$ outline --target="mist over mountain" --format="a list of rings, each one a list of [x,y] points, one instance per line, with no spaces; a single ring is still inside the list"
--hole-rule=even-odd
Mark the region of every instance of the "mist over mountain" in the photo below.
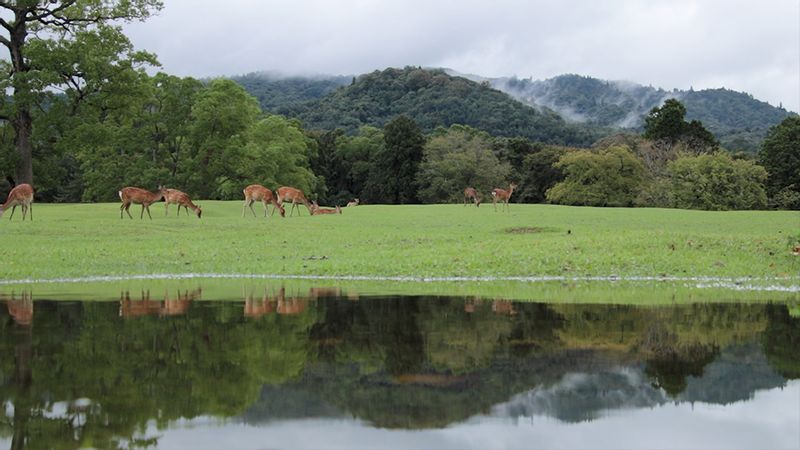
[[[534,140],[570,145],[588,145],[591,140],[618,130],[641,131],[645,115],[671,97],[680,100],[687,109],[687,120],[698,120],[719,139],[723,147],[733,151],[757,152],[769,128],[793,113],[754,98],[749,94],[723,88],[698,90],[667,90],[625,81],[611,81],[573,74],[567,74],[544,80],[521,79],[514,77],[490,78],[459,73],[448,69],[427,69],[408,67],[404,69],[388,69],[358,76],[286,76],[270,72],[253,73],[232,78],[258,99],[264,111],[300,118],[309,128],[353,130],[363,125],[382,126],[394,116],[403,114],[412,118],[425,130],[456,123],[469,125],[498,136],[524,136]]]

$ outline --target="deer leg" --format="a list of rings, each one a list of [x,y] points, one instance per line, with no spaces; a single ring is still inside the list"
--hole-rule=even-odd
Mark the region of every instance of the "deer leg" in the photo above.
[[[125,206],[125,212],[130,216],[128,217],[132,219],[132,215],[131,215],[129,210],[131,205],[131,203],[127,203]]]
[[[30,220],[33,221],[32,212],[32,203],[30,203],[28,207],[30,212]]]
[[[22,211],[23,215],[23,219],[22,219],[24,222],[27,214],[28,206],[23,203],[21,206]]]
[[[152,220],[152,218],[151,214],[149,210],[149,203],[147,206],[142,209],[146,209],[148,213],[149,218]]]
[[[11,217],[10,215],[9,219],[10,221],[13,217],[13,215],[15,211],[17,205],[13,205],[12,210]]]
[[[165,218],[168,214],[168,207],[169,203],[165,201]]]
[[[145,204],[142,204],[142,208],[140,216],[140,219],[143,219],[143,214],[145,210]]]

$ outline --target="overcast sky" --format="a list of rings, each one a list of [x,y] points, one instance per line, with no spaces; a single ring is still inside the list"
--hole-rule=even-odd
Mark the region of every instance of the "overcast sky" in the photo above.
[[[206,0],[164,0],[165,8],[149,21],[124,26],[136,47],[156,53],[166,72],[181,76],[205,77],[237,75],[257,71],[276,71],[288,74],[324,74],[351,75],[407,65],[450,68],[460,72],[492,77],[515,75],[522,78],[544,79],[568,72],[611,80],[626,80],[662,88],[696,89],[723,87],[751,93],[754,97],[796,111],[800,111],[800,0],[529,0],[459,1],[419,0],[228,0],[223,2]]]

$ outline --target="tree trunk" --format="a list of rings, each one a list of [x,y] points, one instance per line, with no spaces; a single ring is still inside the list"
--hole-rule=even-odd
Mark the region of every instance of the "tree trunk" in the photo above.
[[[17,184],[25,183],[32,184],[33,180],[32,155],[32,145],[31,141],[32,129],[32,118],[28,108],[20,108],[17,112],[16,116],[12,122],[15,133],[15,146],[19,154],[19,160],[16,170],[16,180]]]
[[[15,11],[15,21],[10,33],[8,46],[10,51],[13,69],[13,103],[16,111],[11,121],[15,134],[14,143],[20,158],[16,170],[17,183],[27,183],[32,184],[33,179],[32,158],[32,144],[31,139],[33,127],[33,120],[31,114],[31,88],[26,76],[30,69],[23,56],[23,50],[27,36],[26,15],[28,10],[23,8]]]

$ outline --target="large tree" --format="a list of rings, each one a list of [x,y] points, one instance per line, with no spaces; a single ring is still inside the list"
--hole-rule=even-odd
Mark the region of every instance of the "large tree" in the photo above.
[[[383,126],[385,146],[376,157],[375,165],[371,174],[368,189],[371,201],[395,204],[418,203],[416,178],[419,164],[422,159],[423,149],[425,138],[415,121],[405,116],[399,116]]]
[[[59,73],[58,69],[68,68],[64,61],[51,57],[48,49],[61,47],[63,43],[71,41],[82,32],[89,32],[111,22],[120,21],[143,20],[162,8],[162,2],[158,0],[19,0],[0,2],[0,42],[8,51],[9,59],[1,63],[0,71],[4,74],[0,84],[12,100],[3,105],[0,118],[11,124],[14,134],[13,143],[18,155],[16,174],[17,182],[33,182],[33,151],[34,109],[42,105],[48,91],[55,87],[64,87],[68,79],[78,83],[75,87],[79,88],[85,84],[84,74],[77,72],[67,74]],[[29,51],[32,47],[39,51]]]
[[[778,125],[770,129],[759,154],[759,162],[766,168],[768,175],[766,183],[767,192],[774,206],[782,208],[800,209],[800,116],[790,116]]]

